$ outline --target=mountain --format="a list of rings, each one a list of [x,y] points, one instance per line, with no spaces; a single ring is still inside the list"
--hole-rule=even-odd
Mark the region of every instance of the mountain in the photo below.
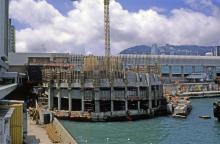
[[[156,45],[151,46],[153,47],[143,45],[137,46],[132,47],[124,50],[119,53],[121,54],[151,54],[168,55],[198,55],[203,56],[207,53],[215,54],[216,52],[216,46],[207,46],[189,45],[175,45],[165,44],[167,45],[157,47]]]
[[[152,47],[143,45],[138,45],[140,46],[136,46],[129,48],[128,48],[120,52],[120,54],[151,54],[151,51]]]

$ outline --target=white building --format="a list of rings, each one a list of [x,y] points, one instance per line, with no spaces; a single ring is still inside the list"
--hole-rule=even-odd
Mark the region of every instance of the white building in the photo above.
[[[1,0],[0,3],[0,72],[5,72],[6,70],[7,72],[8,66],[5,62],[7,61],[8,57],[8,26],[9,28],[8,23],[8,15],[9,1],[7,0]]]
[[[11,24],[11,22],[9,19],[9,0],[0,0],[0,99],[4,98],[6,96],[16,89],[17,85],[18,82],[19,84],[20,78],[20,74],[16,72],[8,72],[9,68],[8,61],[8,55],[9,51],[11,52],[15,51],[15,32],[14,28]]]

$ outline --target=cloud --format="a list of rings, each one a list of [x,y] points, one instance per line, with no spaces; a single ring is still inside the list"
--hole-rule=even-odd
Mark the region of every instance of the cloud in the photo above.
[[[218,7],[213,3],[213,0],[186,0],[186,3],[194,9],[199,11],[203,11],[209,14],[211,14],[215,16],[220,16],[220,11]]]
[[[81,2],[73,2],[73,9],[66,15],[61,14],[60,12],[45,0],[11,0],[10,7],[10,16],[14,19],[29,26],[29,27],[15,31],[17,40],[16,45],[17,51],[22,52],[61,52],[84,53],[88,51],[94,54],[99,55],[104,54],[104,38],[103,15],[103,0],[81,0]],[[111,43],[112,53],[115,54],[128,47],[141,44],[150,45],[155,43],[162,44],[170,43],[171,44],[187,44],[210,45],[220,45],[219,36],[220,38],[220,19],[216,14],[206,15],[204,13],[183,8],[179,9],[175,9],[171,11],[169,16],[159,12],[153,8],[136,12],[130,12],[122,8],[122,6],[116,1],[112,0],[110,5],[111,23]]]

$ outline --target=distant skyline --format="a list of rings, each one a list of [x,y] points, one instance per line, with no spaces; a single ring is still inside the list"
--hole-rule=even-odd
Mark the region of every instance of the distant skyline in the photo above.
[[[165,44],[167,43],[180,45],[183,44],[210,45],[220,45],[220,0],[136,0],[111,0],[111,43],[112,53],[115,54],[126,48],[137,45],[151,45],[155,43],[160,44]],[[104,54],[103,10],[103,0],[81,0],[80,2],[68,0],[10,0],[10,15],[17,30],[16,33],[16,48],[18,52],[61,52],[84,53],[90,52],[96,55],[100,55]]]

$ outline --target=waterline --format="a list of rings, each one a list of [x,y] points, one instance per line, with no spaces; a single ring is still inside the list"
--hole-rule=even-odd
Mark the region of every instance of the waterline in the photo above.
[[[213,117],[212,111],[212,103],[219,98],[208,98],[206,99],[195,99],[191,100],[192,102],[193,109],[190,115],[185,119],[177,119],[170,117],[161,117],[150,119],[132,122],[122,122],[94,123],[80,122],[60,121],[64,126],[75,138],[80,144],[151,144],[189,144],[193,143],[198,144],[208,144],[206,143],[218,144],[220,140],[220,124]],[[204,120],[199,118],[200,115],[208,115],[212,116],[211,119]]]

